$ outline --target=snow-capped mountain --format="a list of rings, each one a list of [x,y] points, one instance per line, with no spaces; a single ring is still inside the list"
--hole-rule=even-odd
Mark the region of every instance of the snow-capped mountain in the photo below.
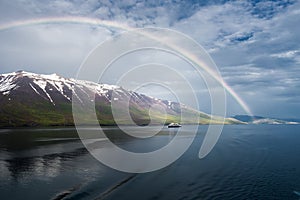
[[[21,91],[30,90],[26,92],[33,92],[45,100],[50,102],[55,106],[57,101],[63,100],[71,103],[72,96],[72,92],[75,92],[73,87],[78,87],[85,91],[95,91],[99,95],[107,98],[108,102],[110,100],[107,93],[112,90],[122,90],[118,86],[103,84],[98,84],[93,82],[71,79],[67,79],[55,74],[48,75],[38,74],[22,71],[16,71],[18,72],[9,73],[0,75],[0,93],[5,96],[11,96],[10,101],[13,95]]]
[[[76,98],[77,101],[82,103],[82,108],[85,109],[84,101],[94,101],[98,119],[101,124],[108,125],[115,124],[112,114],[111,107],[111,101],[117,102],[118,110],[121,114],[126,106],[123,102],[130,102],[130,114],[134,122],[141,125],[149,123],[149,109],[154,106],[162,109],[154,111],[154,123],[160,123],[164,115],[161,110],[165,110],[167,114],[166,118],[167,122],[180,121],[180,112],[187,112],[192,115],[196,114],[201,116],[200,123],[206,123],[212,120],[216,123],[221,122],[220,118],[216,118],[178,103],[154,98],[131,91],[126,90],[119,86],[104,84],[100,84],[88,81],[71,79],[65,78],[55,74],[48,75],[38,74],[22,71],[9,73],[0,75],[0,126],[23,126],[46,125],[73,125],[72,106],[72,98]],[[92,116],[83,116],[83,123],[88,124]],[[238,123],[238,120],[231,119],[227,119],[226,123]],[[121,122],[125,124],[129,123],[128,119],[124,118]],[[186,121],[186,123],[199,123],[194,121]]]
[[[264,119],[260,119],[254,120],[251,122],[254,124],[299,124],[298,122],[288,121],[286,121],[278,119],[266,118],[262,118]]]
[[[281,119],[277,119],[265,117],[259,116],[240,115],[237,115],[232,117],[241,121],[246,122],[250,124],[298,124],[300,123],[296,121],[292,121]]]

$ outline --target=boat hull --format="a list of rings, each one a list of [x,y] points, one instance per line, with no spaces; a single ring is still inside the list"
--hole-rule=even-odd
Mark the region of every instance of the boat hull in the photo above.
[[[168,128],[180,128],[182,126],[179,125],[175,125],[177,126],[168,126]]]

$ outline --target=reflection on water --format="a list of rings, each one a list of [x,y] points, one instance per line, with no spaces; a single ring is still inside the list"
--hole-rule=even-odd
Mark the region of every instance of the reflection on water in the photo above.
[[[1,176],[3,172],[11,174],[7,176],[7,174],[3,175],[11,178],[16,181],[23,179],[34,174],[35,176],[54,177],[58,175],[63,161],[74,159],[76,157],[81,156],[87,153],[86,149],[81,146],[80,142],[74,132],[74,130],[60,131],[59,136],[58,135],[57,130],[40,131],[27,129],[24,130],[18,129],[14,131],[2,132],[0,135],[0,144],[1,152],[0,150],[1,160]],[[63,133],[70,138],[61,138]]]
[[[40,155],[32,155],[29,157],[25,157],[24,153],[23,155],[19,156],[18,152],[12,152],[9,154],[10,158],[5,160],[5,165],[3,168],[7,167],[6,171],[10,171],[10,176],[17,181],[20,178],[24,178],[33,174],[37,176],[54,177],[58,175],[60,171],[62,162],[65,161],[74,159],[76,157],[81,156],[87,153],[86,148],[78,148],[71,152],[66,152],[50,154]],[[62,148],[57,148],[56,151],[64,149]]]
[[[52,199],[185,199],[298,199],[296,191],[300,191],[300,159],[298,155],[300,151],[300,126],[286,125],[273,126],[269,125],[254,126],[248,125],[236,125],[234,126],[226,126],[220,139],[211,153],[203,159],[198,160],[198,154],[207,126],[201,126],[195,141],[186,153],[181,158],[171,165],[158,171],[144,174],[130,174],[118,172],[103,165],[93,158],[84,147],[78,137],[74,128],[48,129],[0,129],[0,199]],[[138,152],[146,152],[158,149],[170,142],[176,134],[176,129],[163,129],[159,135],[151,139],[141,138],[137,139],[123,134],[118,128],[105,128],[106,134],[114,143],[127,150]],[[105,144],[106,138],[95,139],[91,137],[88,142],[98,148]],[[96,132],[96,128],[86,128],[87,132]]]

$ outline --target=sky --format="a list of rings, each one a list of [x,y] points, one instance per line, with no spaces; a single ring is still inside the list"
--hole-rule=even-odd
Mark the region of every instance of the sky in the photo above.
[[[181,32],[189,36],[199,43],[209,54],[216,64],[224,80],[249,106],[253,114],[271,117],[288,118],[300,118],[300,25],[300,1],[278,0],[266,0],[228,1],[224,0],[198,1],[145,1],[131,0],[127,1],[99,0],[54,0],[50,1],[34,0],[22,0],[8,1],[0,1],[0,26],[15,22],[34,19],[58,17],[86,17],[122,23],[134,28],[153,27],[167,28]],[[122,30],[115,28],[84,24],[64,23],[47,23],[0,30],[0,73],[4,73],[21,70],[47,74],[56,73],[66,77],[74,77],[80,65],[89,53],[97,45]],[[237,102],[231,96],[227,94],[227,116],[246,113]],[[208,111],[204,106],[203,110]]]

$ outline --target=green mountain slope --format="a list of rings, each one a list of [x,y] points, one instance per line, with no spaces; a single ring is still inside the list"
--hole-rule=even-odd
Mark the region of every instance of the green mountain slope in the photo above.
[[[66,79],[55,74],[51,75],[41,75],[22,71],[0,75],[0,127],[40,126],[69,126],[74,125],[72,111],[72,98],[76,98],[79,103],[82,110],[82,114],[80,118],[81,125],[89,125],[94,120],[87,110],[86,102],[94,101],[98,122],[102,125],[116,125],[111,108],[112,101],[114,101],[114,105],[118,113],[122,117],[117,122],[123,124],[130,124],[134,123],[139,125],[156,124],[176,122],[184,124],[205,124],[212,123],[219,124],[224,122],[226,124],[237,124],[242,122],[231,118],[212,117],[209,115],[193,109],[181,104],[164,100],[156,99],[115,86],[71,79]],[[185,120],[181,120],[181,113],[186,116]],[[130,117],[126,114],[128,105]],[[199,120],[194,119],[199,118]]]

